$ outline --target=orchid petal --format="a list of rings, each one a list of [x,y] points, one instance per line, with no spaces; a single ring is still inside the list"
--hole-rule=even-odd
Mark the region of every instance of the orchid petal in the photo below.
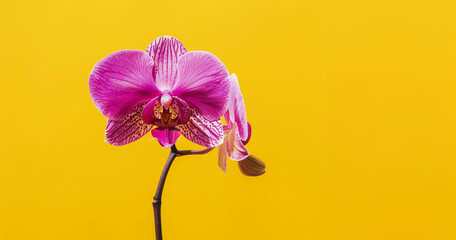
[[[162,91],[171,90],[175,84],[176,80],[177,70],[177,63],[179,57],[187,52],[185,48],[181,42],[175,38],[168,36],[156,38],[148,47],[146,52],[154,61],[153,75],[156,80],[157,87]]]
[[[222,123],[220,119],[215,121],[210,121],[206,119],[194,109],[191,108],[192,112],[191,116],[186,124],[178,125],[177,127],[181,132],[183,136],[194,143],[201,145],[205,147],[215,147],[223,143],[223,130]]]
[[[179,108],[179,121],[178,119],[179,124],[186,124],[189,120],[192,113],[192,108],[183,100],[177,97],[174,97],[174,99],[177,103]]]
[[[160,145],[166,148],[173,146],[178,139],[180,135],[180,131],[178,130],[161,129],[155,128],[156,129],[152,129],[152,136],[159,141]]]
[[[221,168],[224,173],[226,173],[227,165],[227,160],[226,145],[224,144],[220,144],[218,148],[218,164],[220,168]]]
[[[180,57],[178,63],[178,72],[176,85],[172,91],[173,95],[177,96],[196,108],[199,113],[207,120],[212,121],[219,119],[225,113],[228,108],[229,100],[230,83],[228,77],[228,71],[222,62],[214,55],[207,52],[197,51],[193,51],[185,54]]]
[[[227,157],[226,144],[224,144],[228,135],[230,131],[231,130],[224,130],[224,143],[218,146],[218,164],[224,173],[226,173],[227,163]]]
[[[230,77],[231,90],[230,91],[230,102],[228,110],[225,114],[225,119],[230,127],[233,123],[237,123],[239,134],[242,140],[246,141],[248,137],[248,126],[245,106],[243,97],[240,88],[237,76],[233,73]]]
[[[232,128],[229,133],[226,139],[226,147],[229,158],[233,160],[238,161],[242,160],[249,156],[249,152],[248,151],[245,147],[239,135],[237,124],[234,123]]]
[[[127,144],[137,140],[146,134],[152,129],[153,125],[145,123],[142,119],[142,112],[144,107],[149,101],[144,101],[133,108],[129,114],[122,119],[112,119],[108,120],[108,122],[105,133],[106,138],[105,141],[112,145],[119,146]]]
[[[248,135],[246,140],[244,141],[243,139],[242,142],[244,146],[247,145],[250,140],[251,136],[251,132],[252,132],[250,123],[247,122],[248,128],[248,132],[247,136]]]
[[[150,101],[149,102],[144,108],[142,114],[143,121],[147,123],[148,124],[153,124],[154,122],[154,107],[157,100],[157,98],[155,98]]]
[[[245,159],[243,160],[238,162],[238,166],[241,172],[242,173],[247,176],[259,176],[265,173],[265,170],[266,166],[264,162],[258,158],[252,155],[250,155]]]
[[[124,118],[134,106],[142,101],[156,97],[159,93],[152,76],[152,71],[153,61],[147,54],[141,51],[133,50],[122,50],[111,54],[99,61],[94,67],[89,77],[89,88],[92,99],[96,107],[101,111],[103,115],[109,118]]]

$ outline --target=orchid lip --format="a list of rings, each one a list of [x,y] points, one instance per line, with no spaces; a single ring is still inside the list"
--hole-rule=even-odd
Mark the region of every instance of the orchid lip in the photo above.
[[[170,129],[175,127],[178,123],[179,109],[180,109],[177,103],[169,94],[165,93],[160,99],[160,101],[157,99],[154,104],[153,115],[154,113],[154,124],[160,128],[166,128]]]

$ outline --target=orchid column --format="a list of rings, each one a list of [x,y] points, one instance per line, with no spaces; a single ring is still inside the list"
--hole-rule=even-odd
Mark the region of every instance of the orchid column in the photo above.
[[[187,51],[180,41],[172,37],[161,37],[154,40],[145,52],[137,50],[124,50],[112,53],[97,63],[89,76],[89,89],[94,104],[108,120],[105,133],[107,143],[117,146],[125,145],[137,140],[149,132],[165,148],[171,148],[171,152],[160,179],[154,201],[154,210],[157,239],[162,239],[160,209],[162,192],[167,174],[174,159],[178,156],[206,153],[219,145],[219,164],[226,172],[226,153],[232,159],[240,162],[239,166],[244,175],[255,176],[263,174],[265,166],[261,160],[250,155],[244,146],[250,138],[251,129],[246,119],[245,108],[236,75],[230,76],[224,64],[213,54],[202,51]],[[207,148],[203,150],[179,151],[174,145],[181,134],[189,140]],[[220,118],[225,115],[228,126],[223,126]]]

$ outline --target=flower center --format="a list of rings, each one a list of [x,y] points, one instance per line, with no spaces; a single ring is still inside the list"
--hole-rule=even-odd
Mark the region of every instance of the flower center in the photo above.
[[[165,107],[166,111],[168,109],[171,104],[173,100],[173,98],[167,93],[165,93],[161,96],[160,101],[161,105]]]
[[[172,128],[176,126],[178,124],[179,108],[177,102],[168,94],[166,93],[161,96],[160,100],[157,99],[155,102],[154,109],[154,118],[155,116],[154,125],[155,125],[162,128]]]

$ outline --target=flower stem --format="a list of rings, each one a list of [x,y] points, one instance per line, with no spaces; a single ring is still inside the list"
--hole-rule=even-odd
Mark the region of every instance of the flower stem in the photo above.
[[[171,148],[171,151],[166,162],[161,175],[153,201],[154,216],[155,222],[155,230],[156,240],[163,240],[162,234],[161,219],[161,203],[162,203],[161,199],[166,178],[170,168],[175,158],[180,156],[201,154],[205,154],[211,151],[214,148],[208,148],[201,150],[183,150],[179,151],[174,144]]]
[[[178,151],[175,145],[171,146],[171,151],[168,158],[166,162],[159,181],[155,195],[153,199],[153,204],[155,223],[155,230],[156,240],[162,240],[161,214],[161,199],[165,181],[171,165],[176,157]]]
[[[207,149],[199,150],[178,150],[177,152],[177,156],[181,156],[190,155],[200,155],[205,154],[211,151],[214,148],[205,148]]]

